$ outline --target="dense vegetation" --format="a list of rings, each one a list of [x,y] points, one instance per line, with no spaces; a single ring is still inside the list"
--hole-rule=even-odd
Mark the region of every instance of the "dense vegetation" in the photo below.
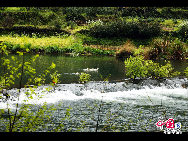
[[[155,63],[151,60],[144,60],[143,56],[138,56],[134,57],[130,56],[131,57],[126,60],[125,61],[126,71],[126,75],[131,78],[133,79],[138,78],[146,78],[150,77],[155,79],[158,78],[166,78],[175,76],[180,74],[180,72],[175,72],[170,63],[171,62],[167,62],[166,65],[162,66],[159,65],[159,63]]]
[[[119,57],[123,57],[130,54],[134,54],[126,45],[127,41],[130,41],[135,49],[141,45],[145,45],[147,52],[146,58],[153,59],[157,59],[161,57],[168,59],[184,59],[188,56],[187,41],[188,24],[187,19],[187,15],[188,11],[187,7],[176,8],[170,7],[163,7],[159,8],[153,7],[0,7],[0,28],[1,34],[0,41],[4,41],[10,51],[14,53],[21,50],[24,48],[30,48],[30,51],[36,53],[72,53],[78,55],[88,55],[92,54],[97,55],[117,55]],[[167,49],[164,52],[165,42],[169,42]]]
[[[159,8],[153,7],[0,7],[0,29],[1,31],[0,42],[7,47],[5,48],[12,53],[22,52],[28,49],[27,53],[42,54],[68,54],[73,56],[86,55],[106,55],[115,56],[124,60],[127,58],[125,62],[128,77],[132,78],[141,77],[141,78],[148,77],[156,78],[165,77],[171,77],[174,72],[172,66],[168,62],[165,66],[161,66],[153,61],[162,59],[167,60],[186,60],[188,57],[188,43],[187,39],[188,27],[187,17],[188,11],[187,7],[163,7]],[[142,67],[137,67],[136,70],[131,65],[131,61],[132,63]],[[86,76],[84,73],[80,81],[83,83]],[[129,70],[135,70],[130,73]]]

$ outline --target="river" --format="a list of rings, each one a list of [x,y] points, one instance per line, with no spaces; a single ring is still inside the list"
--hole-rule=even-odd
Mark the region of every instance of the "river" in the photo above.
[[[184,77],[159,80],[153,80],[149,79],[141,80],[138,84],[134,84],[125,78],[124,62],[113,57],[99,57],[95,56],[85,57],[49,56],[41,55],[37,64],[37,71],[44,70],[45,67],[50,65],[52,61],[56,64],[58,72],[62,74],[60,79],[62,83],[58,85],[49,92],[42,92],[48,87],[52,87],[47,85],[38,87],[36,90],[37,95],[25,102],[29,98],[24,94],[29,89],[22,88],[19,94],[16,88],[9,90],[10,96],[9,100],[0,99],[0,109],[6,109],[8,101],[11,110],[14,111],[17,103],[22,104],[31,104],[31,110],[36,111],[40,106],[46,102],[48,107],[53,104],[58,109],[53,114],[49,123],[46,123],[45,127],[37,129],[37,131],[50,131],[59,124],[61,118],[65,117],[66,109],[70,108],[70,119],[63,119],[64,129],[61,131],[84,131],[88,132],[103,131],[138,132],[140,131],[145,132],[149,131],[156,132],[161,132],[155,125],[161,116],[166,120],[170,118],[173,118],[175,122],[180,122],[182,126],[181,129],[182,132],[188,132],[188,79]],[[87,68],[99,68],[99,71],[87,72],[91,74],[92,78],[90,82],[86,84],[79,84],[78,81],[79,77],[76,73],[80,73]],[[183,71],[187,66],[186,62],[182,62],[172,61],[172,65],[175,66],[176,70]],[[111,74],[108,82],[103,82],[100,73],[104,78]],[[1,131],[4,131],[4,123],[0,123]]]

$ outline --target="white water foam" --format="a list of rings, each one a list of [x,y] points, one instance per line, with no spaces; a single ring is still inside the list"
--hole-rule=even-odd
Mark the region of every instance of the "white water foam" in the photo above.
[[[32,98],[28,98],[28,96],[22,91],[19,97],[19,102],[17,98],[13,100],[8,100],[9,106],[9,108],[15,108],[16,103],[20,104],[24,103],[29,104],[44,104],[42,103],[54,104],[60,101],[75,101],[87,99],[95,100],[110,101],[114,102],[131,104],[135,105],[160,105],[162,104],[166,106],[175,107],[179,106],[179,107],[183,109],[188,107],[188,89],[180,87],[171,89],[164,87],[160,87],[150,88],[146,86],[144,88],[140,89],[135,89],[122,91],[110,92],[105,92],[105,93],[98,90],[91,89],[89,90],[76,90],[83,94],[81,95],[77,95],[76,96],[75,91],[67,90],[57,90],[50,92],[41,92],[45,89],[44,88],[42,89],[36,90],[37,95],[33,94]],[[7,103],[1,101],[0,104],[0,109],[4,109],[7,108]],[[71,85],[78,85],[76,84],[68,84]]]

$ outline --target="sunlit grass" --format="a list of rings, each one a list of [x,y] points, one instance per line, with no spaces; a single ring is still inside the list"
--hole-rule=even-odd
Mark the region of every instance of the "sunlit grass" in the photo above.
[[[38,52],[47,53],[71,53],[75,56],[82,55],[114,55],[114,51],[112,50],[108,50],[98,49],[92,48],[88,46],[84,46],[82,40],[80,38],[73,35],[67,36],[60,36],[62,35],[56,36],[52,36],[48,37],[42,36],[44,37],[39,38],[35,35],[34,35],[31,37],[23,35],[22,36],[16,35],[3,35],[1,36],[0,37],[0,41],[2,41],[6,44],[8,49],[12,52],[15,53],[18,51],[22,50],[29,49],[30,52],[34,52],[34,53]]]
[[[31,47],[38,46],[45,48],[45,47],[50,46],[54,46],[63,47],[73,45],[75,43],[79,42],[78,38],[76,38],[73,36],[64,37],[58,36],[60,37],[56,36],[46,37],[39,38],[35,37],[21,36],[13,36],[15,37],[8,35],[2,35],[4,36],[0,36],[0,41],[9,42],[7,43],[16,44],[23,45],[27,44],[31,44]]]

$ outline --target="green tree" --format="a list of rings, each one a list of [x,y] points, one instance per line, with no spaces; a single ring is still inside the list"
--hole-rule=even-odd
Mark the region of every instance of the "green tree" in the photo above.
[[[26,50],[23,52],[17,52],[22,58],[22,62],[17,61],[16,57],[11,57],[11,59],[7,59],[8,57],[8,53],[6,45],[2,43],[0,46],[0,51],[3,71],[3,75],[0,78],[0,94],[2,95],[0,98],[4,98],[5,94],[6,95],[6,99],[10,96],[8,90],[11,89],[11,84],[14,84],[15,78],[19,78],[19,85],[18,90],[19,94],[17,98],[17,102],[16,104],[15,111],[12,111],[9,106],[9,101],[7,100],[7,108],[0,111],[0,119],[1,123],[3,123],[6,128],[5,131],[12,132],[18,132],[39,131],[41,127],[42,128],[49,128],[45,126],[47,125],[45,124],[51,121],[52,116],[56,109],[53,105],[49,107],[48,108],[46,103],[40,106],[38,106],[38,110],[34,113],[31,109],[30,111],[31,104],[27,104],[28,100],[32,100],[34,95],[39,97],[40,98],[37,92],[36,91],[37,87],[43,85],[41,84],[45,84],[45,80],[46,76],[50,74],[53,81],[57,83],[59,82],[59,78],[58,80],[59,75],[55,69],[56,66],[53,62],[44,72],[40,74],[36,74],[36,70],[30,65],[35,62],[39,56],[40,55],[36,55],[26,62],[24,58],[24,55],[30,50]],[[25,103],[19,104],[19,98],[21,94],[21,88],[23,89],[24,86],[25,91],[24,95],[26,95],[28,99],[24,99]],[[24,74],[29,76],[29,78],[27,82],[23,87],[22,84],[22,79]],[[63,124],[61,122],[58,127],[54,127],[52,131],[59,131],[63,128]],[[69,111],[71,110],[67,110],[66,115],[67,115],[63,120],[69,116]],[[8,119],[3,118],[3,114],[5,114],[6,113],[8,117]],[[14,65],[9,64],[12,61],[14,61]],[[29,85],[29,91],[26,91],[26,87],[28,87]],[[51,89],[46,89],[46,93],[47,92]],[[30,85],[34,83],[34,87]],[[4,94],[3,91],[7,91]]]
[[[134,79],[137,77],[140,78],[149,78],[147,77],[158,78],[171,77],[176,76],[180,74],[180,72],[174,71],[174,69],[170,63],[171,62],[167,62],[166,65],[161,65],[160,67],[159,63],[156,63],[151,60],[144,60],[144,57],[139,55],[135,57],[129,56],[131,57],[126,59],[128,60],[125,60],[126,76],[131,78]]]

